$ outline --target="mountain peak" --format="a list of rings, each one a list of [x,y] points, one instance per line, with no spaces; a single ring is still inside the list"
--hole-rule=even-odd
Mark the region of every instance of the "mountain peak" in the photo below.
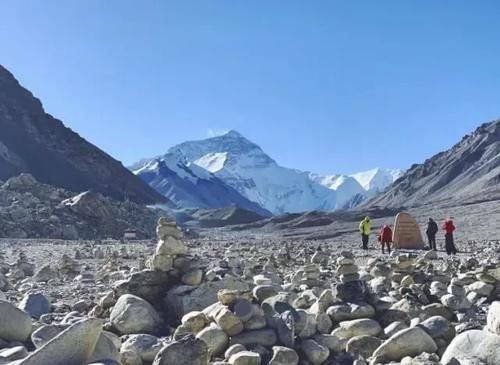
[[[243,136],[242,134],[235,130],[229,130],[227,133],[223,134],[223,136],[235,138],[242,138]]]

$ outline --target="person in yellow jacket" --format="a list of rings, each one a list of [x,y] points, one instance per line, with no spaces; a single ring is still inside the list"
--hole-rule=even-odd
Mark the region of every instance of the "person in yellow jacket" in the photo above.
[[[369,236],[371,232],[371,222],[369,217],[367,216],[360,222],[359,227],[360,232],[362,237],[362,248],[364,249],[368,249]]]

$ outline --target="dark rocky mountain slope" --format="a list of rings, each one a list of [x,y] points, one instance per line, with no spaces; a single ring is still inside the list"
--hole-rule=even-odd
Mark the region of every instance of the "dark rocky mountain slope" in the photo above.
[[[119,162],[69,129],[60,121],[45,112],[40,101],[24,88],[19,83],[9,71],[0,66],[0,181],[24,173],[30,173],[40,182],[78,192],[92,189],[105,195],[120,200],[128,199],[138,203],[152,204],[159,202],[166,203],[166,199],[133,174]]]
[[[439,153],[422,163],[413,165],[405,174],[391,185],[387,191],[362,205],[362,209],[371,206],[396,207],[414,207],[428,204],[454,206],[484,201],[500,200],[500,119],[482,125],[471,134],[466,136],[449,150]]]

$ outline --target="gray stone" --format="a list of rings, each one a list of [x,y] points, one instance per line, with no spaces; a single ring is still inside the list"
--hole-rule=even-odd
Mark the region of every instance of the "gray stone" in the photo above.
[[[12,304],[5,301],[0,301],[0,339],[11,341],[19,341],[23,342],[27,340],[31,333],[32,329],[32,322],[29,315]]]
[[[154,332],[157,327],[160,323],[160,317],[154,308],[147,302],[141,298],[129,294],[125,294],[118,299],[110,314],[110,320],[114,328],[123,334],[150,333]]]
[[[372,318],[375,314],[375,309],[370,305],[366,303],[361,302],[359,303],[351,303],[337,304],[332,306],[327,309],[327,313],[333,321],[338,322],[349,320],[359,319],[366,318]]]
[[[40,348],[62,332],[63,331],[68,328],[68,325],[44,325],[34,331],[31,335],[31,340],[36,347]]]
[[[348,340],[345,350],[348,352],[361,356],[366,359],[370,357],[377,348],[382,344],[382,340],[376,337],[372,336],[364,335],[356,336]]]
[[[80,365],[88,363],[94,351],[102,330],[102,322],[97,319],[88,319],[76,323],[62,332],[43,346],[18,363],[18,365],[40,365],[44,364],[57,365]]]
[[[209,351],[211,355],[216,357],[224,353],[228,346],[229,338],[227,334],[220,328],[214,325],[212,325],[202,330],[198,333],[196,337],[203,340],[207,344]]]
[[[231,311],[227,308],[222,308],[218,313],[215,318],[216,324],[230,336],[234,336],[242,332],[244,328],[242,321]]]
[[[143,362],[139,355],[140,354],[134,353],[136,352],[125,350],[127,351],[121,351],[120,354],[120,361],[121,365],[143,365]]]
[[[26,294],[23,298],[19,304],[19,308],[24,311],[28,313],[32,317],[38,319],[42,315],[50,312],[50,304],[47,298],[43,294],[39,293],[32,293],[30,294]]]
[[[301,350],[306,358],[310,362],[314,365],[319,365],[326,361],[330,355],[330,351],[327,347],[322,346],[315,341],[310,339],[301,342]]]
[[[339,327],[333,330],[331,334],[334,335],[340,339],[349,339],[356,336],[366,335],[371,336],[376,336],[382,332],[382,328],[378,322],[374,320],[370,319],[357,319],[359,320],[346,321],[340,322]]]
[[[233,306],[233,310],[236,316],[240,318],[242,322],[246,322],[251,319],[254,314],[254,310],[253,306],[251,302],[245,299],[237,299]]]
[[[492,303],[491,303],[487,316],[487,322],[486,329],[495,334],[500,335],[500,301],[496,301]]]
[[[115,344],[113,337],[117,337],[117,341],[119,344],[120,339],[115,335],[109,332],[103,331],[100,335],[94,350],[88,362],[99,361],[104,359],[109,360],[114,360],[119,361],[119,348]]]
[[[488,284],[482,281],[478,281],[471,284],[467,287],[468,290],[476,293],[481,296],[485,297],[489,297],[495,288],[494,285]]]
[[[433,339],[422,329],[418,327],[412,327],[398,332],[385,341],[380,347],[375,350],[372,357],[381,357],[388,361],[398,361],[407,356],[414,357],[424,352],[433,353],[437,351],[437,346]]]
[[[186,328],[190,330],[195,334],[202,330],[209,323],[209,319],[207,317],[203,312],[198,311],[194,311],[186,314],[182,317],[181,322]]]
[[[463,310],[469,309],[472,305],[469,300],[465,297],[457,296],[452,294],[448,294],[441,297],[441,301],[444,306],[449,308],[454,311]]]
[[[207,345],[203,340],[195,338],[194,336],[187,336],[177,341],[167,344],[157,355],[152,365],[208,365],[209,361],[209,354]]]
[[[299,357],[295,350],[287,347],[279,346],[273,346],[273,356],[268,365],[298,365],[299,361]]]
[[[337,336],[325,334],[315,335],[314,339],[317,343],[327,348],[331,351],[337,353],[339,353],[345,351],[345,347],[348,341],[346,340],[341,340],[336,337]]]
[[[129,336],[126,341],[122,344],[120,352],[128,351],[132,351],[138,354],[142,361],[148,363],[153,362],[156,356],[163,347],[163,343],[156,337],[151,335],[145,334],[138,334]]]
[[[181,280],[184,284],[194,286],[200,285],[202,281],[203,275],[203,273],[201,269],[194,269],[182,275]]]
[[[500,336],[485,331],[475,330],[471,330],[463,333],[454,338],[454,339],[447,348],[441,359],[442,364],[446,365],[451,364],[467,365],[471,364],[476,365],[482,364],[487,365],[496,365],[500,364]],[[459,362],[452,363],[453,359],[457,360]]]
[[[418,326],[425,330],[433,339],[437,339],[442,338],[448,341],[450,341],[454,338],[456,333],[453,325],[450,321],[445,318],[441,316],[433,316],[418,324]]]
[[[396,333],[404,329],[408,328],[408,327],[404,322],[400,322],[398,321],[392,323],[384,329],[384,334],[386,338],[390,337]]]

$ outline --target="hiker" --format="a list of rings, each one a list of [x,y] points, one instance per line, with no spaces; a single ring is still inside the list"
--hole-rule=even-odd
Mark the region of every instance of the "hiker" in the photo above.
[[[390,254],[391,252],[392,235],[392,231],[390,227],[386,224],[381,228],[381,229],[379,233],[378,240],[380,243],[382,247],[382,254],[385,254],[385,246],[387,246],[388,253]]]
[[[427,228],[426,232],[429,244],[429,249],[432,250],[437,251],[436,242],[436,235],[439,229],[437,223],[431,218],[430,217],[427,224]]]
[[[359,229],[362,237],[362,248],[366,250],[367,249],[368,249],[369,236],[371,232],[371,223],[370,219],[367,215],[360,223],[359,225]]]
[[[448,218],[445,222],[442,227],[445,232],[445,248],[448,255],[452,255],[451,254],[455,255],[457,252],[454,242],[453,231],[454,233],[455,227],[451,218]]]

